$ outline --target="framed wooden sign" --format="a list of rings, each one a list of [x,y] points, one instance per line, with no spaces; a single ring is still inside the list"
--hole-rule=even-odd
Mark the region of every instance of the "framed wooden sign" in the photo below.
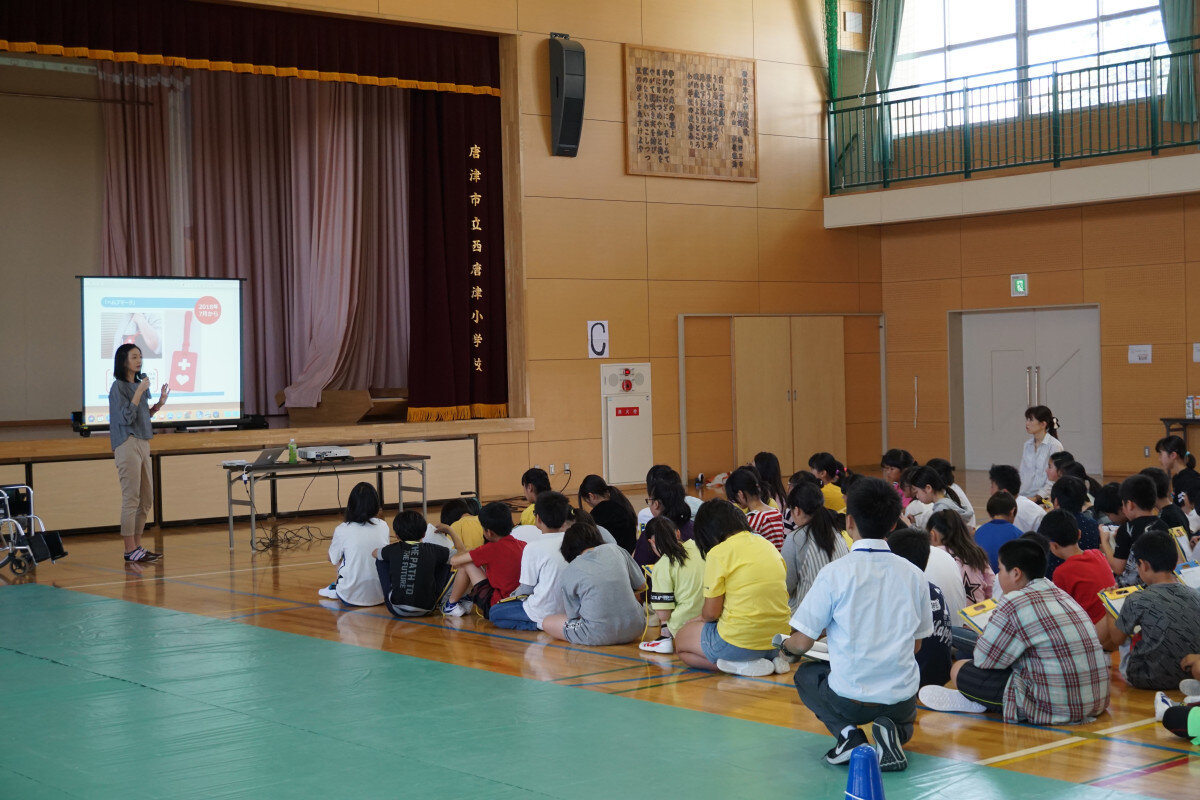
[[[758,178],[755,61],[748,59],[729,58],[710,54],[624,45],[627,155],[627,174],[696,178],[755,182]]]

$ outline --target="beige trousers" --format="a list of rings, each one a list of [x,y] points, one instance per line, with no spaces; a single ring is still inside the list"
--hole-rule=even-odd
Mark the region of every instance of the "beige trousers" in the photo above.
[[[140,537],[153,504],[152,474],[149,441],[130,436],[113,451],[122,492],[121,533],[122,537]]]

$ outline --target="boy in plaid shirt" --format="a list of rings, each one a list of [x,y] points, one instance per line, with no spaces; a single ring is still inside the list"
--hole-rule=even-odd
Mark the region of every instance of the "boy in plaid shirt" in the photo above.
[[[1005,594],[980,636],[974,652],[974,661],[958,661],[951,670],[952,689],[931,685],[920,690],[920,699],[927,707],[941,711],[1002,712],[1006,722],[1028,722],[1045,725],[1089,722],[1107,708],[1110,690],[1109,663],[1087,614],[1071,597],[1045,578],[1047,559],[1045,551],[1034,541],[1019,539],[1004,544],[999,551],[1000,570],[998,577]]]

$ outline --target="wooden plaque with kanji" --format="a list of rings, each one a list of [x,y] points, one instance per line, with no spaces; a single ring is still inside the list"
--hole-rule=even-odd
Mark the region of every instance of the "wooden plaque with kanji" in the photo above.
[[[631,174],[757,182],[757,141],[755,61],[684,51],[654,49],[628,44],[624,46],[626,114],[627,172]]]

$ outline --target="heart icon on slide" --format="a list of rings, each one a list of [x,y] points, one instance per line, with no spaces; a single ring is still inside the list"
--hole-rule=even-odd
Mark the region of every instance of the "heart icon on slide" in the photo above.
[[[186,385],[189,380],[189,376],[186,374],[178,374],[176,377],[177,382],[182,385]]]

